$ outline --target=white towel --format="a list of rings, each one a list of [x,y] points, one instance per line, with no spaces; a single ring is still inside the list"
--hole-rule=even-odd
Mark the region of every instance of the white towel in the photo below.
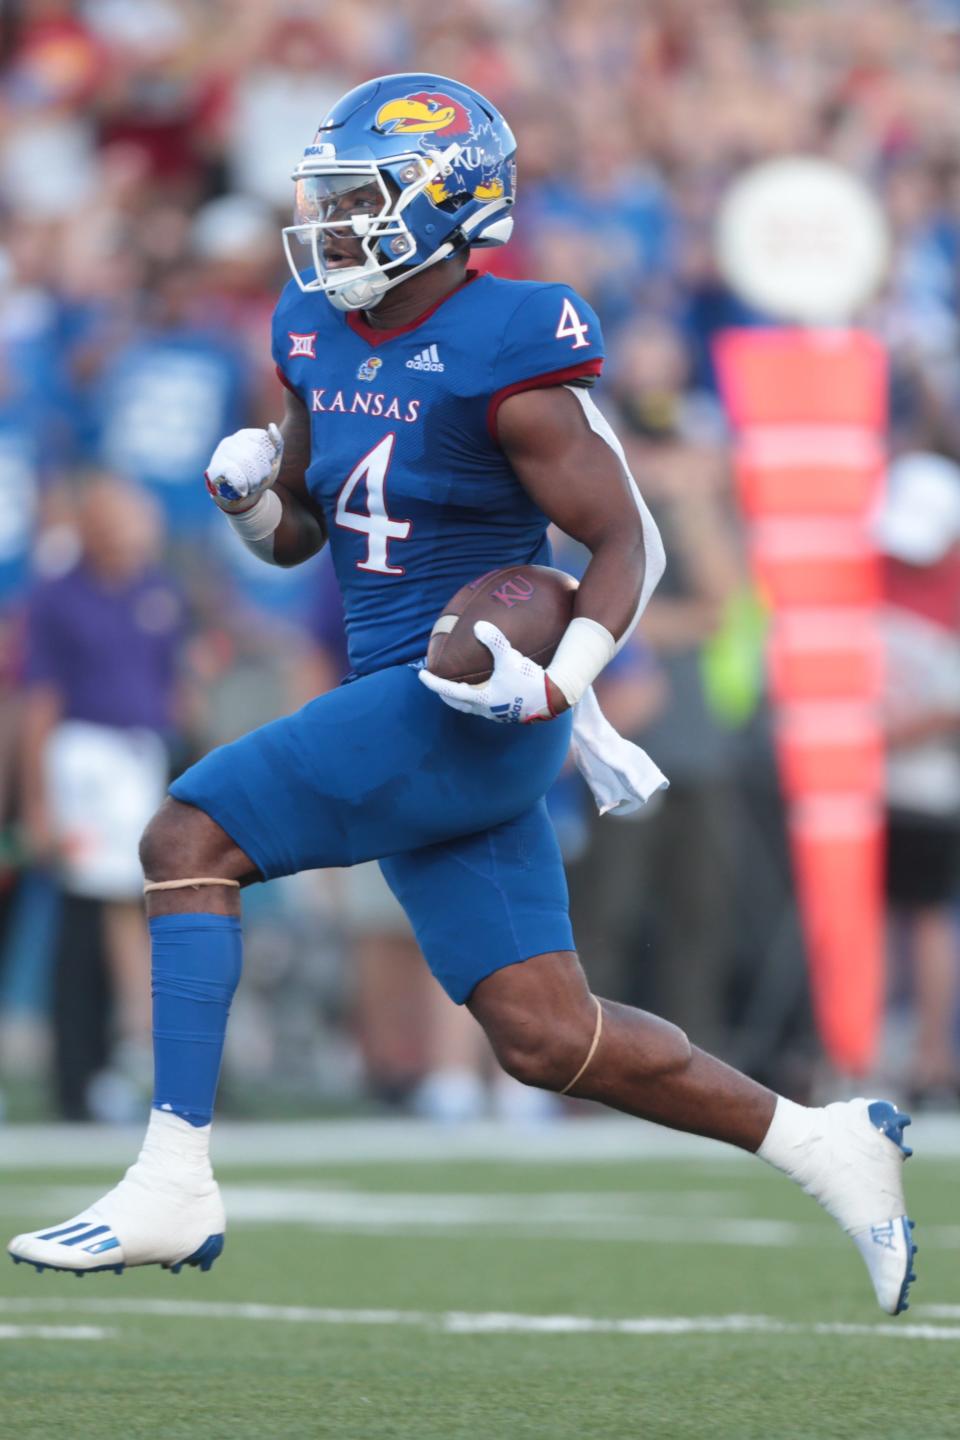
[[[591,686],[574,708],[572,752],[576,764],[591,790],[601,815],[611,811],[626,816],[639,809],[656,792],[670,783],[657,766],[641,748],[623,738],[603,715]]]

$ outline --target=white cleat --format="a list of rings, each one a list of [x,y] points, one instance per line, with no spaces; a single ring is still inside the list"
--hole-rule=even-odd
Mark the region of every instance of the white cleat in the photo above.
[[[78,1274],[109,1270],[119,1273],[128,1266],[158,1264],[177,1273],[184,1263],[208,1271],[224,1247],[225,1216],[219,1189],[206,1159],[188,1151],[201,1143],[201,1137],[178,1117],[155,1115],[141,1155],[118,1185],[93,1205],[72,1219],[15,1237],[7,1248],[14,1262],[32,1264],[40,1273],[46,1268]]]
[[[158,1264],[177,1273],[184,1263],[208,1271],[223,1249],[225,1218],[218,1187],[212,1181],[209,1193],[201,1195],[151,1187],[133,1166],[118,1186],[74,1219],[15,1237],[7,1248],[15,1263],[28,1262],[40,1272],[47,1268],[80,1274],[108,1270],[120,1273],[125,1267]]]
[[[902,1174],[904,1161],[913,1153],[903,1142],[903,1130],[911,1121],[889,1101],[858,1098],[812,1111],[813,1130],[790,1167],[794,1178],[831,1214],[854,1241],[865,1262],[881,1308],[892,1316],[906,1311],[910,1284],[914,1282],[913,1261],[917,1248],[912,1239],[913,1223],[907,1216]]]

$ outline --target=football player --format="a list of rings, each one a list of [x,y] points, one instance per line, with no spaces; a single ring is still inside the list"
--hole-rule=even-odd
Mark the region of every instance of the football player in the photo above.
[[[484,97],[451,79],[411,73],[363,83],[333,106],[295,170],[295,221],[283,234],[293,274],[276,310],[272,346],[286,401],[282,424],[233,434],[218,445],[207,472],[208,489],[246,545],[268,564],[295,566],[329,543],[345,606],[352,674],[341,688],[207,756],[177,780],[142,840],[153,951],[155,1098],[143,1151],[122,1182],[80,1215],[12,1240],[13,1259],[69,1271],[211,1264],[223,1247],[224,1212],[209,1160],[210,1125],[228,1011],[241,969],[240,888],[304,869],[379,859],[438,981],[482,1024],[504,1069],[520,1080],[753,1151],[797,1181],[836,1218],[861,1250],[884,1311],[905,1309],[913,1250],[902,1187],[904,1117],[888,1102],[862,1099],[809,1109],[779,1097],[696,1048],[674,1024],[592,995],[574,949],[562,864],[543,798],[566,758],[576,706],[633,627],[664,567],[662,546],[614,436],[589,395],[604,360],[600,327],[590,307],[566,285],[502,281],[469,269],[470,249],[507,241],[515,192],[515,141],[504,119]],[[459,586],[508,563],[549,562],[549,521],[587,546],[592,557],[576,595],[575,615],[546,671],[519,654],[493,625],[475,627],[494,657],[492,679],[477,687],[441,680],[422,667],[432,625]]]

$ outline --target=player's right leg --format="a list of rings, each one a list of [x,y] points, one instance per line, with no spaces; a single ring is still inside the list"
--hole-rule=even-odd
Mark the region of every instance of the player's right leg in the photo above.
[[[656,1016],[591,995],[576,955],[569,951],[540,954],[520,964],[492,972],[477,984],[468,1001],[505,1069],[526,1083],[596,1101],[666,1126],[725,1141],[760,1156],[791,1178],[826,1209],[854,1241],[866,1265],[880,1306],[890,1314],[906,1310],[915,1250],[903,1189],[903,1161],[911,1153],[903,1142],[903,1130],[910,1120],[887,1101],[861,1099],[818,1107],[803,1107],[775,1094],[690,1043],[681,1030]]]
[[[148,891],[147,902],[152,944],[155,1080],[153,1109],[141,1154],[118,1185],[78,1215],[14,1238],[8,1247],[14,1261],[78,1273],[154,1263],[176,1270],[184,1263],[208,1270],[222,1250],[225,1218],[209,1155],[211,1119],[230,1002],[239,977],[241,960],[239,884],[257,875],[253,864],[214,820],[194,806],[168,799],[148,827],[141,846],[146,881],[166,887]],[[223,883],[191,884],[192,879]]]
[[[881,1307],[894,1314],[906,1307],[914,1247],[904,1199],[902,1129],[908,1121],[888,1102],[859,1100],[819,1108],[794,1105],[692,1045],[679,1028],[655,1016],[593,996],[575,954],[561,856],[545,806],[542,801],[518,817],[484,832],[381,861],[386,877],[409,915],[429,967],[454,1001],[466,1003],[486,1033],[505,1071],[525,1084],[593,1100],[667,1126],[722,1140],[759,1155],[792,1178],[823,1205],[855,1242],[867,1266]]]

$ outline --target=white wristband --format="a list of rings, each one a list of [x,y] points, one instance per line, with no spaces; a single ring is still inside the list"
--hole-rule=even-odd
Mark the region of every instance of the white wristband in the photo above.
[[[273,564],[273,536],[280,524],[283,514],[282,502],[274,490],[269,489],[261,494],[253,506],[239,514],[225,511],[229,523],[250,550],[260,558]]]
[[[575,705],[613,656],[617,647],[614,637],[604,626],[587,617],[577,617],[569,624],[547,669],[547,675],[562,693],[571,707]]]

